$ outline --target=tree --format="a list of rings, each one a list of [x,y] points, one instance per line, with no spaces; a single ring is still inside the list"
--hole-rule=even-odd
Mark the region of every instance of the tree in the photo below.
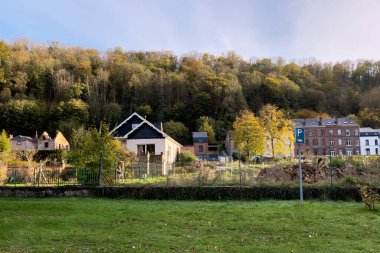
[[[246,110],[241,113],[241,115],[236,118],[233,124],[233,137],[234,143],[238,149],[248,154],[263,155],[265,147],[265,137],[262,125],[259,118],[255,117],[253,113]]]
[[[10,150],[10,139],[7,134],[5,130],[3,129],[0,136],[0,152],[5,152]]]
[[[198,131],[201,132],[207,132],[209,143],[213,144],[214,142],[215,144],[215,133],[213,127],[210,123],[210,119],[208,117],[202,116],[204,117],[200,117],[198,121],[199,122],[199,126]]]
[[[283,149],[283,143],[286,141],[283,139],[292,135],[292,124],[290,120],[286,119],[284,112],[280,110],[275,106],[270,104],[266,104],[259,112],[262,124],[265,131],[266,139],[270,142],[270,146],[272,154],[272,157],[274,157],[276,153]]]
[[[111,184],[114,179],[114,171],[119,161],[123,161],[126,157],[126,150],[121,145],[120,141],[113,139],[108,130],[108,125],[102,124],[99,129],[93,128],[86,130],[83,127],[73,132],[72,145],[71,144],[72,149],[68,154],[69,162],[75,167],[79,169],[92,169],[94,172],[98,170],[101,162],[102,168],[103,178],[106,184]]]
[[[182,122],[178,122],[170,120],[170,121],[164,123],[164,130],[167,134],[175,139],[180,138],[188,138],[189,136],[189,130]]]

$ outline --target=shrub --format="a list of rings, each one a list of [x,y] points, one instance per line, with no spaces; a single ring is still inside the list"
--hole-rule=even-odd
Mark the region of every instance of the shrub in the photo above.
[[[180,152],[177,157],[177,163],[179,166],[183,166],[190,163],[194,163],[197,159],[197,157],[190,151],[184,150]]]
[[[341,185],[346,186],[356,186],[360,183],[359,178],[351,176],[347,176],[343,178],[340,182]]]
[[[372,185],[368,184],[366,185],[365,185],[360,188],[360,192],[362,199],[363,203],[371,210],[374,210],[375,208],[375,203],[379,201],[380,200],[380,196],[379,195],[376,187]]]
[[[345,166],[346,165],[346,161],[344,159],[337,157],[332,157],[331,160],[331,166],[333,166],[335,168],[341,168]]]

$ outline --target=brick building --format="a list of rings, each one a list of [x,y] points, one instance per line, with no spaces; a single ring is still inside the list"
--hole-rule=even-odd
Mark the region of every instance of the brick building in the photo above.
[[[360,126],[350,118],[328,118],[324,119],[293,119],[296,128],[303,128],[305,131],[305,143],[301,147],[301,151],[303,154],[307,153],[315,155],[346,155],[348,156],[360,154]],[[295,155],[297,151],[297,144],[295,150]]]

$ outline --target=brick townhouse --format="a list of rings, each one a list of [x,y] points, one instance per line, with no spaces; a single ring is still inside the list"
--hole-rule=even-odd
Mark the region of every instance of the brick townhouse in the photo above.
[[[303,128],[305,131],[305,143],[301,147],[302,154],[308,153],[315,155],[344,155],[348,156],[360,154],[360,126],[350,118],[328,118],[324,119],[320,118],[321,119],[293,119],[296,128]],[[295,148],[295,155],[297,151],[297,145]]]

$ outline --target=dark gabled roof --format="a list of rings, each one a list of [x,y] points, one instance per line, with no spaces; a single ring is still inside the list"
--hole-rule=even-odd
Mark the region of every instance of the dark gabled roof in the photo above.
[[[162,132],[157,129],[147,122],[145,121],[138,126],[130,132],[127,134],[127,138],[130,139],[154,139],[165,138],[166,135]]]
[[[350,118],[326,118],[318,119],[314,118],[312,119],[293,119],[291,120],[295,123],[295,127],[303,127],[301,126],[310,127],[316,127],[335,126],[355,126],[359,127],[359,125],[354,121]]]
[[[134,113],[110,132],[114,137],[123,137],[131,131],[132,131],[133,127],[131,126],[141,124],[145,119],[136,113]]]
[[[167,137],[175,142],[181,146],[181,144],[176,141],[166,134],[160,129],[135,112],[120,124],[111,131],[110,130],[110,134],[114,137],[118,138],[137,139],[163,138]]]

